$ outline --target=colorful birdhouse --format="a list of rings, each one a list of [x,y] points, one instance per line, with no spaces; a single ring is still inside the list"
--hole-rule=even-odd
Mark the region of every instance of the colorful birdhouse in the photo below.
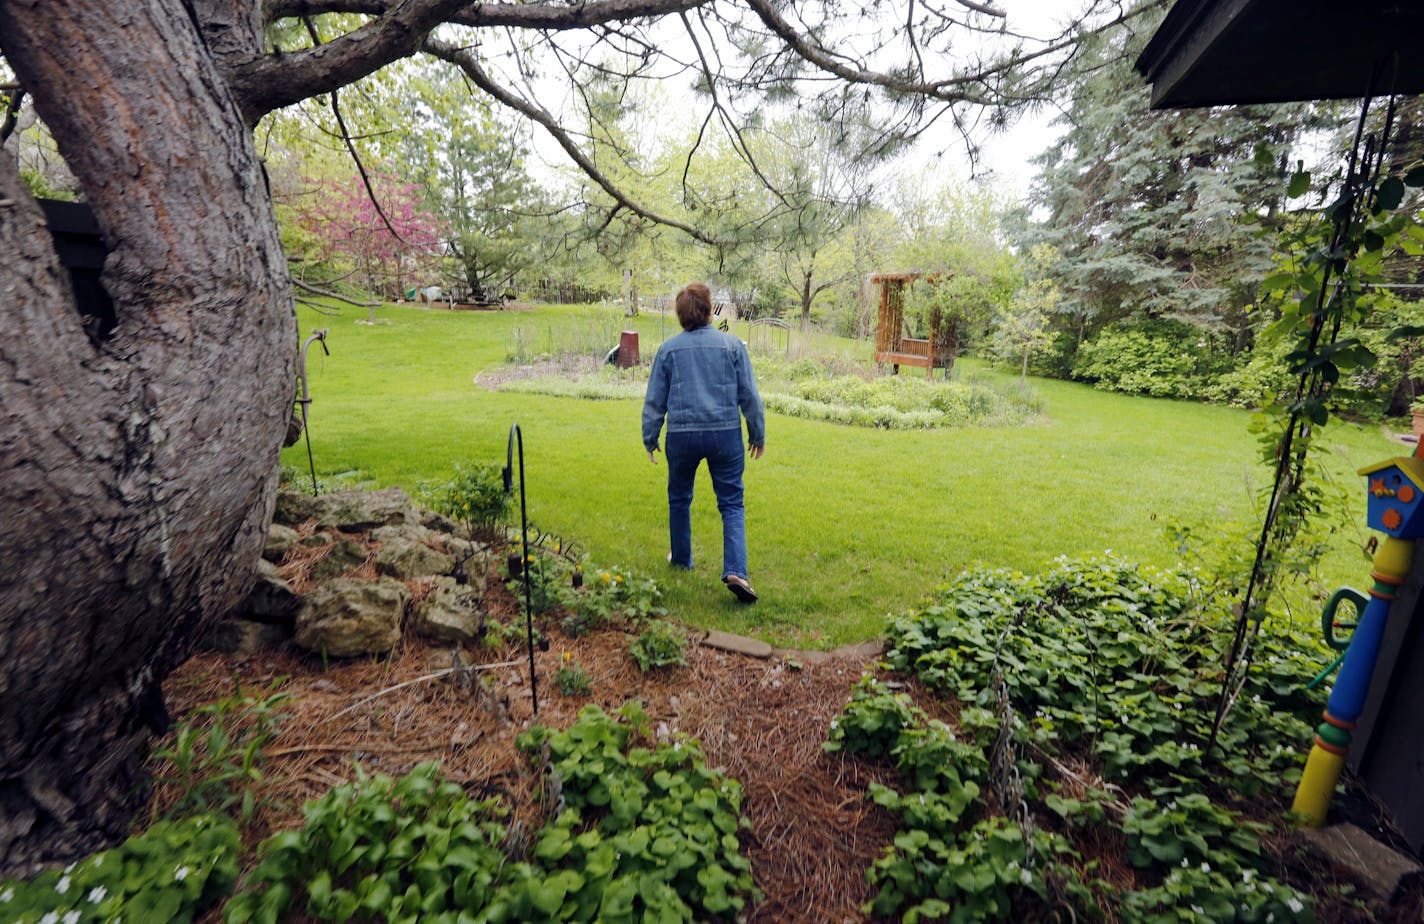
[[[1424,460],[1412,457],[1398,457],[1360,470],[1359,474],[1368,477],[1367,519],[1369,526],[1395,538],[1413,539],[1424,535],[1424,515],[1420,512],[1424,505]]]

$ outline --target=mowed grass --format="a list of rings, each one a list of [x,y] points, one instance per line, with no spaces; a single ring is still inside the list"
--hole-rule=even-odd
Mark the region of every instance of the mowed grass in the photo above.
[[[1032,379],[1044,413],[1029,427],[881,432],[768,414],[767,454],[746,468],[751,577],[763,600],[754,607],[740,606],[720,584],[720,521],[704,469],[693,510],[695,570],[688,574],[668,569],[664,467],[650,465],[640,442],[639,400],[592,401],[492,391],[473,383],[477,372],[500,367],[516,342],[536,351],[573,343],[600,353],[615,344],[619,327],[639,329],[643,362],[650,362],[660,338],[677,332],[675,320],[655,315],[625,321],[614,312],[541,306],[534,310],[468,313],[398,306],[380,311],[390,324],[358,325],[364,310],[329,317],[302,310],[302,333],[328,326],[331,357],[310,352],[311,438],[318,474],[417,491],[422,482],[440,482],[464,459],[503,464],[511,425],[518,422],[524,438],[529,517],[539,528],[575,540],[601,565],[624,565],[660,580],[670,614],[685,623],[758,636],[778,644],[822,648],[875,637],[887,617],[914,605],[936,584],[970,564],[983,563],[1032,571],[1058,555],[1074,556],[1107,550],[1163,567],[1179,562],[1165,527],[1171,519],[1210,529],[1231,521],[1254,522],[1268,472],[1260,466],[1246,411],[1110,394],[1072,383]],[[1331,467],[1364,508],[1363,481],[1352,474],[1360,466],[1407,452],[1377,429],[1332,423],[1325,438]],[[1329,566],[1331,581],[1359,583],[1369,572],[1359,550],[1366,533],[1362,522],[1343,529]],[[869,344],[792,334],[791,350],[870,355]],[[786,353],[785,335],[758,329],[752,347]],[[305,444],[284,451],[283,463],[306,469]],[[1017,381],[968,361],[962,365],[978,378]]]

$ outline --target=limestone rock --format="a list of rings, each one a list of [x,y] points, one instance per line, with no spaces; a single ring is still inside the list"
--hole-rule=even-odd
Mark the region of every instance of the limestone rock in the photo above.
[[[297,546],[300,540],[300,535],[294,529],[274,522],[269,528],[262,555],[265,560],[272,562],[279,562],[289,550]]]
[[[293,491],[278,491],[273,519],[275,523],[288,526],[294,526],[316,517],[317,498],[308,493]]]
[[[306,650],[332,657],[348,657],[389,653],[399,641],[402,618],[410,599],[410,593],[401,582],[386,578],[369,581],[347,578],[336,578],[322,584],[310,593],[296,621],[295,643]]]
[[[252,589],[236,611],[236,615],[264,623],[284,625],[291,628],[303,601],[281,576],[276,566],[269,561],[259,559],[256,581]]]
[[[221,653],[243,657],[252,655],[258,651],[277,647],[289,641],[292,636],[290,625],[286,626],[240,618],[230,618],[217,621],[211,629],[207,641],[210,648]]]
[[[452,577],[437,578],[435,589],[418,606],[416,614],[416,631],[430,639],[460,643],[476,642],[484,637],[486,622],[485,614],[479,610],[480,594],[470,587],[458,584]]]
[[[372,530],[367,537],[372,541],[383,544],[396,541],[423,542],[435,541],[440,538],[439,534],[418,523],[411,523],[382,526]]]
[[[407,493],[399,487],[391,487],[377,491],[350,490],[323,495],[317,499],[316,519],[321,526],[354,532],[384,525],[404,523],[419,523],[420,517]]]
[[[377,572],[402,579],[408,579],[449,574],[454,567],[455,561],[451,556],[437,551],[423,543],[403,538],[395,538],[383,544],[376,556]]]
[[[314,581],[321,581],[341,574],[363,564],[367,557],[367,550],[362,544],[351,539],[339,538],[329,552],[312,567],[311,576]]]
[[[464,532],[464,526],[438,513],[429,510],[421,509],[419,513],[421,525],[431,530],[452,535],[457,535]]]

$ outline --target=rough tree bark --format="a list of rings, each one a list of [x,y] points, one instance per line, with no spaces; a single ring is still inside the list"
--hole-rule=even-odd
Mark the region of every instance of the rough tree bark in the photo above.
[[[180,0],[0,1],[0,49],[27,88],[84,191],[111,252],[103,277],[120,321],[110,337],[96,345],[87,338],[40,213],[8,156],[0,155],[0,378],[0,827],[0,876],[23,873],[106,845],[124,834],[141,789],[134,786],[150,729],[164,722],[158,683],[187,653],[203,621],[230,608],[249,584],[275,495],[276,460],[292,399],[296,331],[287,271],[261,169],[242,115]]]

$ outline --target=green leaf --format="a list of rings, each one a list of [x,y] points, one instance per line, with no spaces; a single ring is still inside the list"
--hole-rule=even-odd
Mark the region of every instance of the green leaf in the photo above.
[[[1394,210],[1399,206],[1403,199],[1405,191],[1405,184],[1399,177],[1390,176],[1380,184],[1375,201],[1376,208],[1386,210]]]
[[[1308,171],[1298,171],[1291,176],[1287,188],[1287,195],[1291,198],[1297,198],[1304,195],[1310,189],[1311,176]]]

